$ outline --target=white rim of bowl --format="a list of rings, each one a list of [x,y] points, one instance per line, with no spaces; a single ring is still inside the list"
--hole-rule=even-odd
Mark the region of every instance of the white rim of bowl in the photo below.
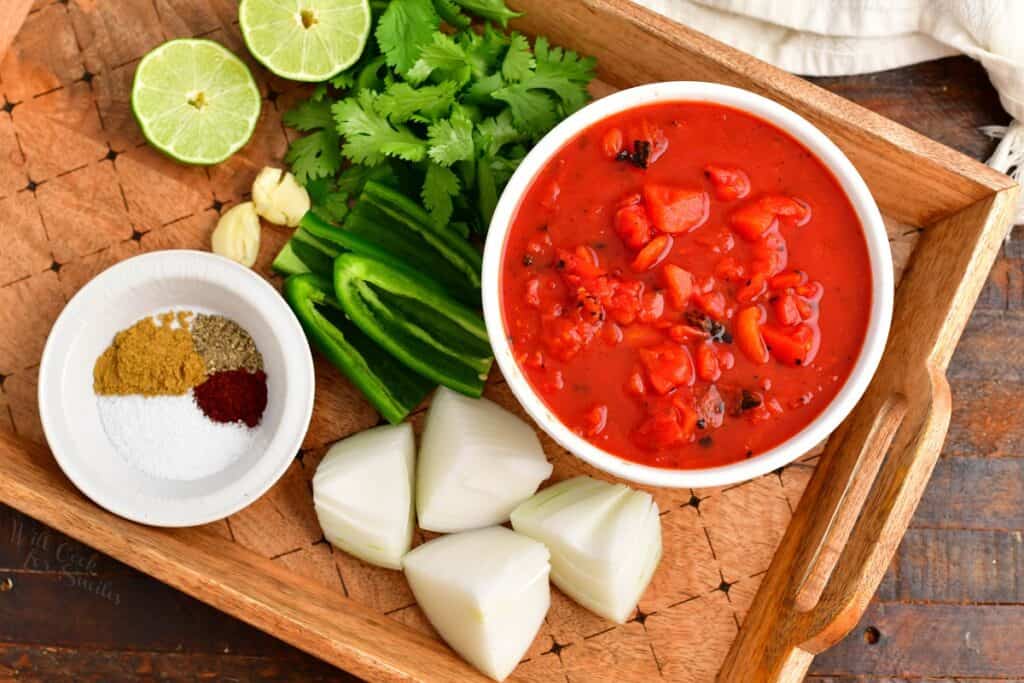
[[[500,368],[511,390],[529,415],[561,446],[600,470],[640,484],[677,488],[722,486],[753,479],[792,462],[829,436],[855,407],[869,385],[884,351],[893,309],[894,273],[885,225],[867,185],[843,152],[822,132],[805,119],[779,103],[746,90],[710,82],[676,81],[654,83],[623,90],[591,103],[561,122],[529,152],[510,180],[500,198],[490,223],[483,261],[483,308],[488,334]],[[533,390],[512,355],[502,315],[500,278],[502,258],[511,225],[523,196],[546,163],[577,135],[596,123],[622,112],[647,105],[670,102],[707,102],[735,108],[774,124],[810,150],[830,171],[848,197],[860,221],[867,244],[872,275],[872,303],[867,332],[852,373],[829,405],[805,428],[777,446],[745,460],[712,468],[679,470],[654,467],[630,461],[598,448],[572,431],[553,414]]]
[[[41,357],[37,395],[44,434],[51,453],[66,476],[81,492],[96,504],[110,512],[131,521],[151,526],[170,528],[190,527],[211,523],[230,516],[252,504],[279,481],[293,461],[300,448],[312,416],[315,390],[315,376],[312,354],[301,325],[281,295],[263,278],[248,268],[221,256],[195,250],[178,249],[152,252],[125,259],[104,270],[76,292],[61,312],[50,331]],[[58,391],[60,378],[53,371],[63,369],[62,360],[53,358],[56,342],[63,336],[65,327],[75,324],[76,310],[121,271],[146,265],[152,260],[154,269],[162,261],[173,261],[188,258],[193,269],[197,260],[206,260],[217,268],[224,268],[238,276],[239,281],[253,284],[253,298],[280,303],[277,321],[288,327],[283,334],[303,341],[296,353],[305,348],[305,358],[300,361],[304,378],[308,378],[309,389],[297,419],[291,421],[296,431],[288,449],[282,449],[281,461],[260,480],[245,489],[243,495],[219,505],[209,504],[174,518],[140,514],[135,509],[123,507],[119,501],[103,500],[103,496],[90,485],[76,463],[76,458],[67,456],[74,446],[63,439],[64,430],[56,427],[46,406],[51,405],[50,390]],[[282,419],[282,428],[288,427]]]

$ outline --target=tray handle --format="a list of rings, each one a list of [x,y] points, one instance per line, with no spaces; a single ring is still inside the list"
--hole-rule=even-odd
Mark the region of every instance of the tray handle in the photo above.
[[[924,371],[914,380],[905,376],[904,387],[914,386],[930,399],[909,401],[905,393],[874,384],[854,413],[830,440],[759,591],[758,596],[719,674],[719,682],[802,682],[814,655],[836,643],[856,624],[881,581],[938,456],[948,426],[950,411],[949,387],[943,374]]]

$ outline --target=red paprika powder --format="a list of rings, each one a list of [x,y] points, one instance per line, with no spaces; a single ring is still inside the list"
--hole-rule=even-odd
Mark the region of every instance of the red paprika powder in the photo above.
[[[243,422],[249,427],[255,427],[260,421],[267,403],[266,374],[262,371],[251,372],[241,369],[213,373],[201,384],[194,389],[194,396],[197,404],[204,414],[213,421],[222,423]]]

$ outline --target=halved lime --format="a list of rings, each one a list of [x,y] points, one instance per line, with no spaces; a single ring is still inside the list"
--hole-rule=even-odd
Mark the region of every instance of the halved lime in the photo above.
[[[364,49],[371,25],[371,13],[368,0],[241,0],[239,7],[239,20],[243,36],[253,56],[275,74],[290,80],[316,82],[327,80],[357,61]]]
[[[160,45],[145,56],[136,69],[131,98],[133,111],[145,137],[153,146],[177,160],[191,164],[216,164],[228,158],[250,139],[259,117],[261,104],[260,93],[249,69],[237,56],[216,42],[200,39],[177,39]]]

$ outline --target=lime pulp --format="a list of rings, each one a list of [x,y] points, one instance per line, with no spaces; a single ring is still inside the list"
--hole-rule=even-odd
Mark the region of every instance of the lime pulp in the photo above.
[[[239,7],[239,22],[246,43],[254,57],[276,75],[295,81],[317,82],[326,80],[355,63],[363,52],[371,28],[371,13],[368,0],[241,0]]]
[[[160,45],[145,56],[136,69],[131,98],[133,112],[147,141],[162,152],[184,163],[207,165],[224,161],[244,145],[252,134],[260,114],[261,96],[252,75],[244,62],[220,44],[205,39],[177,39]]]

